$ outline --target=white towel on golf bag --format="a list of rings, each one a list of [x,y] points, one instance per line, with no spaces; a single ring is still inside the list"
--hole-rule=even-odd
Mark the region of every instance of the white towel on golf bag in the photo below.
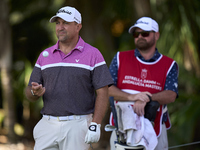
[[[116,102],[116,107],[117,113],[122,113],[116,115],[121,117],[119,118],[118,116],[118,126],[120,129],[119,131],[125,134],[126,140],[127,145],[131,146],[135,146],[142,145],[145,147],[145,150],[154,150],[158,142],[156,134],[152,125],[150,121],[142,116],[138,116],[133,110],[132,105],[134,105],[134,102],[118,102],[117,104]]]

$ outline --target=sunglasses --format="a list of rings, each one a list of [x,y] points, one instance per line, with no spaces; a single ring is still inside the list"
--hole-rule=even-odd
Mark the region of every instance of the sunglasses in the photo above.
[[[137,37],[141,34],[142,37],[148,37],[150,33],[150,32],[154,32],[152,31],[143,31],[141,32],[134,32],[133,35],[134,38],[139,38]]]

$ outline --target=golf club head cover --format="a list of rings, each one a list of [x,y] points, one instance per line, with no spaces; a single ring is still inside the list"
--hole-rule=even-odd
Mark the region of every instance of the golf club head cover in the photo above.
[[[94,122],[91,122],[91,123],[88,129],[85,139],[85,143],[90,144],[91,143],[95,143],[99,141],[100,137],[100,133],[101,131],[100,130],[101,124],[98,124]]]
[[[156,101],[152,101],[151,97],[148,95],[148,96],[150,100],[146,105],[145,108],[145,113],[144,117],[148,119],[152,122],[154,122],[154,121],[156,117],[157,111],[160,106],[160,104]]]

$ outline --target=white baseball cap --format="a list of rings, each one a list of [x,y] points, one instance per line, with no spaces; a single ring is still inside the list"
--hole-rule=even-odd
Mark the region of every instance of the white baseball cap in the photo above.
[[[159,27],[157,22],[151,18],[149,17],[143,17],[139,19],[138,19],[134,25],[129,28],[129,32],[131,35],[134,31],[136,27],[137,27],[145,31],[153,31],[157,32],[159,31]]]
[[[82,20],[80,12],[73,7],[67,6],[65,7],[63,7],[59,9],[55,16],[53,16],[50,20],[51,23],[55,22],[57,17],[61,18],[66,21],[68,22],[72,22],[74,21],[78,23],[79,24],[80,24]]]

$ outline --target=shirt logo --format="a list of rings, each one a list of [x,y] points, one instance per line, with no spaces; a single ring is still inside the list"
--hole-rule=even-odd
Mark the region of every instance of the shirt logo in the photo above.
[[[75,59],[76,62],[79,62],[79,59]]]
[[[142,79],[145,79],[147,76],[147,69],[142,69],[141,76]]]
[[[81,46],[79,46],[76,48],[81,50],[83,47]]]

